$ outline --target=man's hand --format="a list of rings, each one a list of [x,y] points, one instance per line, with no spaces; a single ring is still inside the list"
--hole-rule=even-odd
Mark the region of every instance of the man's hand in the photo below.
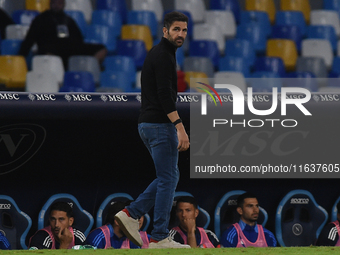
[[[73,239],[73,235],[72,234],[68,228],[64,228],[66,229],[61,229],[58,234],[58,238],[60,243],[60,249],[68,249],[68,248],[71,243]]]
[[[191,247],[192,248],[196,248],[197,246],[197,242],[195,234],[196,226],[196,219],[194,218],[186,218],[185,220],[184,218],[183,224],[184,224],[187,231],[187,242]]]
[[[178,141],[178,145],[177,149],[180,151],[185,151],[189,148],[190,144],[188,136],[185,130],[183,125],[181,123],[176,126],[181,125],[182,127],[183,128],[178,128],[177,131]]]

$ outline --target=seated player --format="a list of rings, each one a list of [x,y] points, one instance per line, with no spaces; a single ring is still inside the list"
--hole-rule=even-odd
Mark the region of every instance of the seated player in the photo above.
[[[339,239],[340,227],[339,223],[340,217],[340,201],[337,205],[337,209],[338,211],[337,216],[337,220],[329,223],[325,225],[320,234],[316,243],[317,246],[340,246],[340,237]]]
[[[240,216],[240,220],[239,223],[236,223],[231,226],[222,234],[221,243],[222,247],[276,247],[277,242],[273,233],[266,229],[256,222],[258,218],[259,214],[259,206],[257,198],[252,194],[248,193],[244,193],[238,197],[237,202],[237,211]]]
[[[190,196],[183,196],[178,199],[176,203],[176,215],[180,221],[179,226],[172,228],[170,232],[170,236],[177,242],[183,244],[187,244],[191,246],[191,248],[199,247],[204,248],[211,248],[220,247],[219,241],[215,234],[209,230],[204,229],[196,226],[196,219],[199,213],[196,200]]]
[[[76,245],[83,245],[86,238],[84,234],[80,231],[76,229],[72,228],[74,220],[72,213],[72,208],[68,203],[64,202],[56,202],[51,205],[49,221],[50,225],[38,231],[31,237],[29,245],[29,249],[70,249]]]
[[[131,242],[124,234],[114,216],[120,211],[124,209],[127,204],[123,202],[119,201],[110,205],[108,214],[105,221],[105,225],[98,228],[90,232],[86,239],[86,243],[93,246],[97,248],[105,249],[111,247],[117,249],[125,249],[148,248],[149,244],[149,237],[146,232],[140,230],[140,235],[143,242],[142,248]],[[142,216],[139,221],[139,227],[141,228],[143,224],[144,216]]]

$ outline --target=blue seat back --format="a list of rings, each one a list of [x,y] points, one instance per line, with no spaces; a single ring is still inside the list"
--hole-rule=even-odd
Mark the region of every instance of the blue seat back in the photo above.
[[[313,73],[309,72],[302,72],[295,71],[297,72],[292,72],[286,73],[285,77],[283,81],[284,86],[289,87],[300,87],[305,88],[312,92],[317,92],[318,90],[318,84],[316,78],[316,77]]]
[[[277,11],[276,14],[275,21],[275,25],[295,25],[299,26],[302,36],[306,35],[306,24],[303,13],[299,11]]]
[[[236,212],[237,204],[237,200],[238,196],[246,192],[242,190],[232,190],[234,191],[227,192],[220,200],[217,205],[215,209],[214,218],[214,231],[218,238],[220,238],[225,230],[233,224],[240,221],[240,215]],[[263,226],[267,225],[266,224],[268,219],[268,215],[266,211],[260,206],[260,212],[259,217],[257,223]]]
[[[127,22],[127,5],[125,0],[97,0],[96,3],[97,10],[107,10],[116,11],[120,13],[122,20],[124,24]]]
[[[263,71],[259,71],[251,74],[251,78],[250,78],[246,81],[249,82],[249,87],[253,87],[253,92],[267,92],[271,93],[273,90],[273,88],[277,88],[277,91],[280,92],[281,90],[282,84],[282,80],[278,73]]]
[[[140,40],[118,40],[117,45],[117,55],[120,55],[133,57],[137,69],[141,68],[143,66],[144,60],[147,54],[147,52],[144,41]]]
[[[333,51],[336,52],[337,48],[337,38],[334,26],[328,25],[310,25],[307,29],[307,38],[312,39],[325,39],[330,41]]]
[[[255,71],[261,71],[272,72],[277,73],[280,77],[284,77],[286,72],[285,71],[285,67],[282,59],[278,57],[258,57],[255,62],[254,68],[255,66]]]
[[[295,43],[298,51],[302,50],[301,49],[302,37],[303,39],[299,26],[295,25],[274,25],[272,28],[271,38],[276,39],[286,39],[293,40]]]
[[[226,56],[222,58],[220,58],[219,63],[219,71],[232,71],[239,72],[243,73],[244,77],[246,77],[246,78],[250,76],[250,67],[248,62],[246,58],[231,56]]]
[[[72,195],[64,193],[59,193],[51,196],[43,206],[39,214],[38,223],[38,229],[41,229],[49,225],[50,208],[53,203],[58,202],[67,202],[71,206],[73,211],[74,221],[73,227],[83,232],[87,236],[92,227],[94,223],[93,217],[90,213],[83,209],[76,198]]]
[[[76,23],[81,31],[82,35],[85,36],[86,34],[87,27],[87,23],[85,19],[85,16],[83,12],[78,10],[65,10],[65,13],[72,18]]]
[[[3,39],[1,42],[1,55],[18,55],[20,48],[21,44],[23,40],[13,39]]]
[[[87,27],[85,41],[89,43],[97,43],[105,45],[109,53],[109,54],[113,54],[116,50],[118,33],[119,35],[120,33],[120,29],[118,32],[116,28],[103,25],[92,24]]]
[[[230,56],[241,57],[246,58],[251,67],[254,63],[256,56],[256,54],[252,44],[247,40],[239,39],[231,39],[233,40],[228,40],[226,41],[225,54],[226,56]]]
[[[176,60],[177,64],[181,67],[182,70],[183,66],[185,55],[183,47],[179,47],[178,49],[177,47],[176,54]]]
[[[179,221],[176,215],[176,212],[175,207],[176,209],[175,202],[180,197],[185,196],[189,196],[193,197],[193,195],[192,194],[187,192],[186,192],[179,191],[175,192],[174,200],[174,204],[172,209],[171,214],[170,220],[168,228],[170,229],[174,227],[179,225]],[[209,225],[210,221],[210,216],[208,212],[202,208],[198,206],[199,213],[196,219],[196,225],[205,229],[207,229]]]
[[[272,30],[271,25],[269,18],[268,13],[263,11],[242,11],[241,14],[241,19],[240,23],[242,24],[251,23],[255,23],[261,26],[266,32],[267,36],[269,36],[270,35]]]
[[[107,88],[112,91],[117,92],[133,92],[133,88],[131,80],[131,78],[128,72],[124,71],[105,71],[101,73],[100,78],[100,87],[103,88]]]
[[[30,25],[34,18],[39,15],[39,12],[34,10],[17,10],[12,13],[12,17],[13,21],[17,24],[28,25]]]
[[[320,233],[328,218],[328,214],[325,209],[318,205],[310,192],[305,190],[292,190],[280,202],[277,209],[275,222],[276,236],[278,241],[281,246],[307,246],[314,245]]]
[[[31,218],[25,213],[20,210],[16,203],[11,197],[4,195],[0,195],[0,205],[1,203],[0,212],[0,230],[6,237],[10,243],[12,249],[27,249],[26,240],[26,236],[32,225]]]
[[[60,92],[95,92],[95,83],[94,81],[93,74],[89,72],[85,71],[66,71],[64,75],[64,80],[63,85],[60,89]]]
[[[267,36],[267,32],[259,25],[255,23],[244,23],[246,24],[241,24],[237,27],[237,31],[236,38],[241,39],[248,40],[253,46],[256,52],[260,54],[265,52],[266,46]]]
[[[189,51],[189,55],[192,56],[207,57],[211,59],[215,69],[218,67],[219,63],[220,54],[218,48],[217,42],[216,41],[206,40],[192,40],[190,43]]]
[[[115,56],[107,56],[104,60],[103,65],[105,69],[105,71],[121,71],[128,72],[131,82],[134,83],[136,79],[136,66],[133,58],[128,56],[123,56],[117,55]]]
[[[156,38],[158,31],[158,24],[155,12],[151,11],[141,10],[134,10],[128,12],[127,24],[129,24],[144,25],[149,26],[153,38]]]
[[[330,221],[331,219],[331,223],[332,222],[337,220],[337,216],[338,212],[337,205],[340,201],[340,195],[335,202],[332,208],[331,215],[330,215],[331,217]]]
[[[121,29],[123,22],[123,20],[119,12],[118,11],[104,10],[94,10],[92,13],[92,24],[101,25],[112,27],[116,30],[115,35],[118,37],[120,34]]]
[[[96,228],[100,227],[105,224],[105,222],[108,212],[109,207],[115,202],[119,201],[123,202],[132,201],[134,200],[131,195],[130,195],[126,193],[115,193],[110,195],[103,201],[98,210],[96,218]],[[141,226],[141,231],[146,231],[148,228],[150,224],[150,218],[149,214],[144,214],[144,220],[142,228]]]
[[[234,15],[235,19],[237,23],[240,23],[241,15],[241,8],[238,0],[210,0],[210,9],[213,10],[225,10],[232,11]]]

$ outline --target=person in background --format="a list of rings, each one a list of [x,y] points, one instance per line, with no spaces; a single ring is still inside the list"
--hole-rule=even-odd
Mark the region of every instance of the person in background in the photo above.
[[[103,61],[107,54],[107,50],[105,46],[100,44],[94,44],[84,43],[84,40],[80,30],[75,21],[64,12],[65,0],[50,0],[50,9],[38,15],[31,23],[29,30],[23,42],[19,51],[19,55],[27,56],[32,46],[36,43],[38,47],[38,53],[43,55],[47,54],[60,56],[62,59],[66,70],[67,68],[67,62],[69,57],[73,55],[92,55],[97,58],[99,62]]]
[[[338,210],[337,216],[337,220],[336,220],[325,225],[320,234],[317,240],[316,245],[319,246],[340,246],[340,240],[339,236],[340,232],[340,227],[339,223],[340,217],[340,201],[337,205],[337,212]]]
[[[220,247],[219,241],[216,235],[212,231],[201,228],[196,226],[196,219],[199,214],[198,206],[196,201],[194,197],[188,196],[184,196],[177,199],[176,205],[176,215],[179,220],[179,226],[174,227],[170,231],[170,236],[177,242],[184,244],[189,244],[193,248],[199,247],[202,248],[211,248]]]
[[[8,240],[0,230],[0,250],[11,250],[11,245]]]
[[[102,226],[90,232],[86,239],[86,243],[93,246],[97,248],[105,249],[111,247],[117,249],[125,249],[148,248],[149,240],[148,234],[144,231],[139,231],[143,243],[142,247],[137,246],[133,243],[125,236],[118,223],[114,217],[117,213],[125,208],[126,203],[118,201],[110,205],[107,216],[106,215],[105,225]],[[139,227],[141,228],[143,224],[144,216],[139,219]]]
[[[50,211],[49,222],[49,226],[37,231],[31,238],[29,244],[29,249],[33,250],[38,249],[70,249],[76,245],[84,245],[86,237],[82,232],[76,229],[72,228],[74,220],[72,213],[72,208],[68,203],[64,202],[56,202],[51,205]]]
[[[276,239],[273,233],[263,227],[259,224],[257,224],[257,220],[259,216],[259,204],[256,196],[250,193],[244,193],[237,198],[237,211],[240,216],[240,221],[236,223],[231,226],[222,234],[221,245],[224,247],[276,247],[277,243]]]

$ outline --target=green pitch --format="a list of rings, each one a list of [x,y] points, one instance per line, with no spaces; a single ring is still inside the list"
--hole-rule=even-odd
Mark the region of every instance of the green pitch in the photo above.
[[[0,255],[28,255],[26,254],[35,255],[65,255],[63,254],[72,255],[119,255],[181,255],[189,255],[193,254],[202,255],[217,255],[221,254],[242,255],[270,255],[285,254],[289,255],[293,254],[302,255],[307,255],[340,254],[340,247],[280,247],[278,248],[238,248],[204,249],[163,249],[155,250],[147,249],[143,250],[139,249],[124,250],[118,249],[96,250],[38,250],[34,251],[22,250],[4,251],[0,251]]]

